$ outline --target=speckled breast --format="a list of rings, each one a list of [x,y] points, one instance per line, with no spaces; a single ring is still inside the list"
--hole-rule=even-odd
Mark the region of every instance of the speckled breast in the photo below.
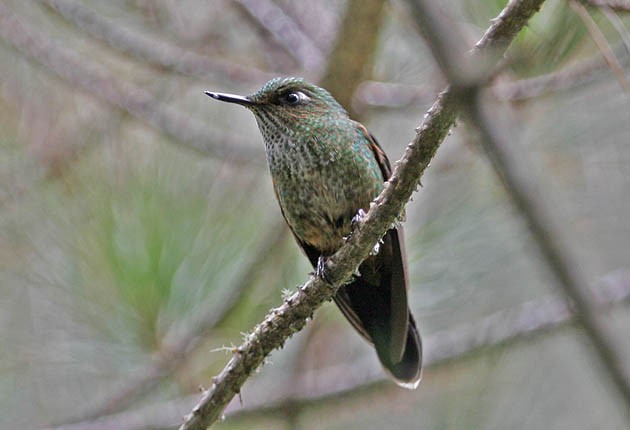
[[[298,142],[284,142],[281,148],[268,148],[268,160],[275,191],[284,216],[296,236],[324,253],[332,253],[342,245],[343,239],[351,230],[351,221],[360,208],[367,210],[371,201],[379,194],[383,186],[383,179],[371,152],[366,146],[368,152],[357,152],[351,144],[325,144],[313,140]]]

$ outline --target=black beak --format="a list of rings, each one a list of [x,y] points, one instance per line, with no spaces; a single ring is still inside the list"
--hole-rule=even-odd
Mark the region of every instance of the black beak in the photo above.
[[[256,104],[252,101],[245,97],[237,95],[224,93],[216,93],[208,91],[205,91],[205,94],[217,100],[225,102],[238,104],[244,106],[251,106]]]

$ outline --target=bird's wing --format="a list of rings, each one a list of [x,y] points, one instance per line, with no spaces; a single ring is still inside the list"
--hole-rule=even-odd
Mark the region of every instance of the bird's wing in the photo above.
[[[371,151],[372,151],[375,157],[383,176],[384,182],[390,178],[392,171],[390,163],[388,158],[378,142],[374,136],[368,131],[364,125],[358,122],[355,122],[355,125],[360,132],[366,137],[369,143]]]
[[[387,347],[391,361],[395,363],[399,361],[405,349],[409,320],[409,313],[407,295],[408,281],[402,226],[398,225],[388,231],[383,239],[380,257],[391,272],[390,282],[381,283],[380,287],[390,289],[384,296],[389,296],[390,307],[384,311],[389,315],[389,320],[386,324],[389,328],[388,332]],[[352,288],[352,284],[346,288],[341,288],[335,297],[335,301],[346,317],[358,332],[369,341],[380,343],[369,334],[359,314],[369,315],[370,313],[356,307],[365,307],[372,308],[374,304],[366,302],[353,292],[358,290]],[[389,161],[385,153],[373,135],[361,124],[357,122],[356,127],[366,138],[382,173],[384,181],[390,178],[392,169]],[[357,287],[364,282],[356,280]],[[377,349],[385,346],[376,344]]]

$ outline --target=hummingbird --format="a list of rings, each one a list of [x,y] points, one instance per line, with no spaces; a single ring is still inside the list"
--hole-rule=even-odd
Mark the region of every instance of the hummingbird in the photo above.
[[[350,118],[346,110],[323,88],[296,77],[278,77],[270,80],[252,95],[244,96],[206,91],[207,95],[217,100],[243,106],[253,113],[264,141],[266,156],[275,194],[284,217],[298,244],[314,268],[321,269],[324,259],[335,253],[343,244],[346,237],[351,234],[356,221],[367,212],[373,199],[379,195],[391,174],[390,163],[380,145],[362,124]],[[359,267],[358,272],[349,283],[340,287],[333,299],[341,312],[360,335],[374,346],[381,364],[399,386],[412,389],[417,387],[421,379],[422,361],[421,339],[414,319],[409,309],[407,296],[408,280],[402,225],[390,228],[381,240],[377,253],[372,253]]]

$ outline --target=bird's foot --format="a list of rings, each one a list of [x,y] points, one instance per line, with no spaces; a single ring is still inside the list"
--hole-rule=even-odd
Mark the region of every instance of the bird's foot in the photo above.
[[[353,228],[356,228],[361,221],[366,217],[367,213],[361,208],[360,208],[351,220],[351,224]]]
[[[315,275],[317,276],[329,284],[333,284],[332,283],[330,279],[326,273],[326,269],[325,267],[326,261],[323,255],[320,255],[318,259],[317,264],[315,271]]]

